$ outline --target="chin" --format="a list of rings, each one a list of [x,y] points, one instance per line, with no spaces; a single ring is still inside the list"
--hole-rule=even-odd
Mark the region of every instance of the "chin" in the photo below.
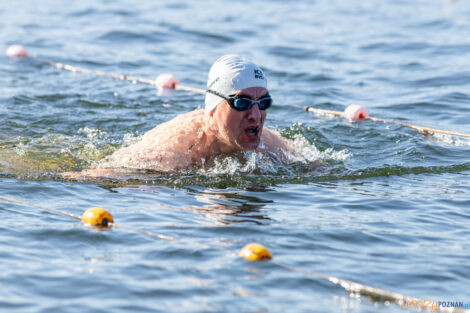
[[[254,150],[258,148],[260,141],[260,139],[259,139],[255,141],[246,142],[238,144],[242,151],[243,150],[247,151],[248,150]]]
[[[237,144],[241,150],[253,150],[257,149],[260,143],[261,139],[261,130],[259,130],[255,132],[257,133],[244,132],[239,138]]]

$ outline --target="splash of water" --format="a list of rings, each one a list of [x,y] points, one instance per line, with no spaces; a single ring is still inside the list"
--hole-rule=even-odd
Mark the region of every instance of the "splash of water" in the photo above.
[[[268,175],[294,175],[299,174],[299,168],[314,170],[330,161],[343,161],[352,155],[346,150],[336,151],[331,148],[321,151],[313,144],[309,143],[304,136],[297,134],[292,141],[294,149],[293,152],[281,151],[287,158],[287,162],[280,161],[284,158],[276,153],[266,153],[254,151],[244,151],[229,155],[220,155],[214,158],[211,163],[197,170],[197,174],[212,175],[261,174]]]
[[[432,138],[436,139],[436,141],[445,143],[446,144],[458,147],[466,146],[470,146],[470,139],[460,137],[456,137],[444,134],[434,133],[433,132],[432,137]]]
[[[12,140],[4,142],[0,145],[0,165],[7,173],[25,177],[36,177],[63,172],[64,171],[77,170],[87,166],[92,162],[99,159],[115,150],[116,143],[108,139],[106,132],[98,129],[86,128],[80,128],[77,133],[79,135],[68,136],[60,134],[48,134],[38,138],[24,138],[19,136]]]

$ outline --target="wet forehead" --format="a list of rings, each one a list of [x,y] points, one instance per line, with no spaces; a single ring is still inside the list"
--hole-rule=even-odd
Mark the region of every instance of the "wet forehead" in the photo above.
[[[247,88],[236,92],[236,95],[241,96],[245,96],[250,98],[254,100],[260,99],[268,94],[268,90],[266,88],[260,87],[250,87],[252,88]]]

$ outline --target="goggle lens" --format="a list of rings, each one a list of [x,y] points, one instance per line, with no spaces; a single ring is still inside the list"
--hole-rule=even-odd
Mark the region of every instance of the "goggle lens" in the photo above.
[[[233,108],[239,111],[243,111],[251,109],[251,108],[256,102],[258,105],[260,110],[265,110],[271,107],[273,101],[271,97],[265,97],[256,101],[248,98],[237,98],[233,99]]]
[[[218,92],[208,89],[205,92],[213,94],[226,100],[232,108],[238,111],[243,111],[251,109],[254,104],[257,103],[260,110],[265,110],[272,106],[273,100],[269,94],[267,94],[262,98],[258,100],[253,100],[244,96],[238,96],[234,95],[230,96],[226,96]]]

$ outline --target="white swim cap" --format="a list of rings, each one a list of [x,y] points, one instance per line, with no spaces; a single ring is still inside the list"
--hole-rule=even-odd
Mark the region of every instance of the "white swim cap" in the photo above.
[[[208,74],[207,89],[214,91],[226,96],[231,95],[240,90],[252,87],[262,87],[267,88],[267,81],[262,71],[258,66],[248,59],[238,55],[231,54],[220,57],[212,66]],[[220,97],[211,93],[206,93],[205,100],[205,112],[206,114],[212,111],[223,99]]]

